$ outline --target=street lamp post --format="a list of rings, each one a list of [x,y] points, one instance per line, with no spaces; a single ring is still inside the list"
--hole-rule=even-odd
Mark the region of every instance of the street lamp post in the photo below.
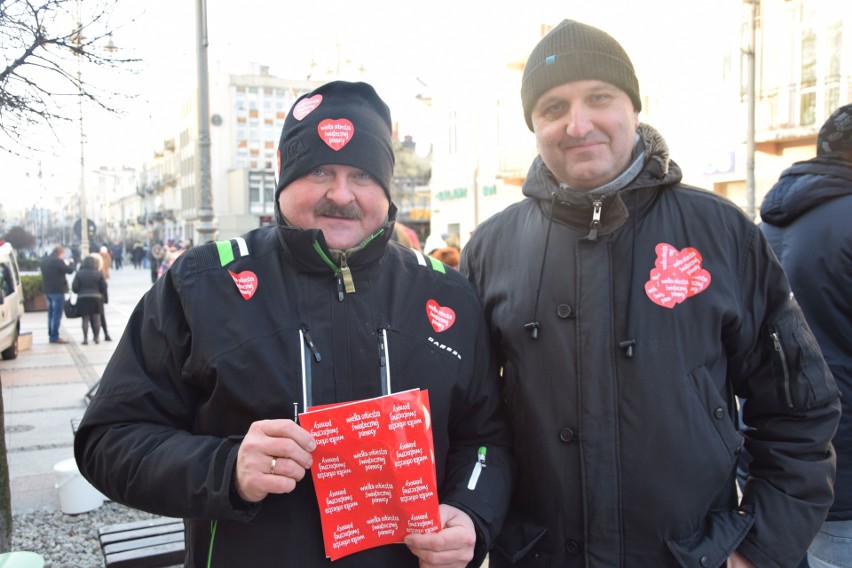
[[[756,16],[759,0],[745,0],[749,10],[747,60],[747,135],[746,158],[746,188],[747,196],[746,212],[750,219],[755,220],[756,214],[755,205],[755,90],[756,74],[755,70],[756,44]]]
[[[196,8],[197,24],[197,69],[198,91],[198,138],[200,207],[198,211],[199,221],[196,228],[200,243],[210,242],[215,239],[217,229],[212,208],[210,132],[208,68],[207,51],[208,44],[206,14],[206,0],[197,0]]]
[[[84,94],[82,80],[82,55],[78,50],[77,57],[77,76],[79,115],[80,139],[80,168],[79,191],[80,226],[81,235],[80,256],[82,258],[89,253],[88,226],[87,206],[85,180],[85,138],[83,114],[83,96]],[[77,0],[77,29],[75,38],[78,49],[82,49],[82,45],[83,39],[82,34],[81,1]]]

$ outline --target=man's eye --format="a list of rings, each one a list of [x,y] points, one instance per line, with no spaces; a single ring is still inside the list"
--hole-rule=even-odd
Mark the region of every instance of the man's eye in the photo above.
[[[542,114],[546,116],[554,116],[562,114],[564,111],[566,106],[563,102],[559,102],[548,105],[544,108]]]

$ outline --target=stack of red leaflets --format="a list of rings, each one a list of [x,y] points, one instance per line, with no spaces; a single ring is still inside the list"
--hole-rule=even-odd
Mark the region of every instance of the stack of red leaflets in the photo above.
[[[435,532],[441,528],[428,391],[416,389],[367,400],[313,407],[299,416],[300,425],[312,434],[317,443],[311,472],[316,490],[322,525],[326,555],[332,560],[372,547],[402,542],[405,534]]]

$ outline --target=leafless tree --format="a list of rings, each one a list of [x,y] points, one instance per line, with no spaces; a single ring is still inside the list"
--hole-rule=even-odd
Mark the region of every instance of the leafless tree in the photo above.
[[[82,78],[95,75],[84,70],[99,68],[110,71],[132,70],[137,60],[122,57],[116,52],[112,39],[113,28],[111,17],[118,0],[0,0],[0,53],[4,59],[0,72],[0,150],[19,153],[33,148],[34,132],[45,127],[55,132],[58,123],[75,120],[77,116],[77,103],[90,102],[110,112],[117,111],[109,102],[117,93],[111,93]],[[103,71],[96,76],[105,77]]]
[[[109,111],[116,111],[108,102],[115,95],[81,79],[88,75],[104,77],[104,73],[82,73],[83,69],[99,68],[112,71],[132,69],[135,59],[123,58],[110,49],[113,29],[110,18],[118,0],[0,0],[0,54],[4,60],[0,67],[0,150],[17,153],[33,150],[37,134],[44,127],[54,132],[58,123],[74,120],[79,116],[76,103],[87,101]],[[6,446],[3,434],[3,406],[0,398],[0,553],[10,550],[12,530],[11,500]]]

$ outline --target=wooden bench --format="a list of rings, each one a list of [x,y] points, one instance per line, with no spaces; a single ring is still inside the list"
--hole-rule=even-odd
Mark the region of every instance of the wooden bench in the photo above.
[[[182,519],[161,517],[154,519],[110,525],[99,528],[98,537],[104,559],[104,568],[160,568],[184,565],[184,524]]]

